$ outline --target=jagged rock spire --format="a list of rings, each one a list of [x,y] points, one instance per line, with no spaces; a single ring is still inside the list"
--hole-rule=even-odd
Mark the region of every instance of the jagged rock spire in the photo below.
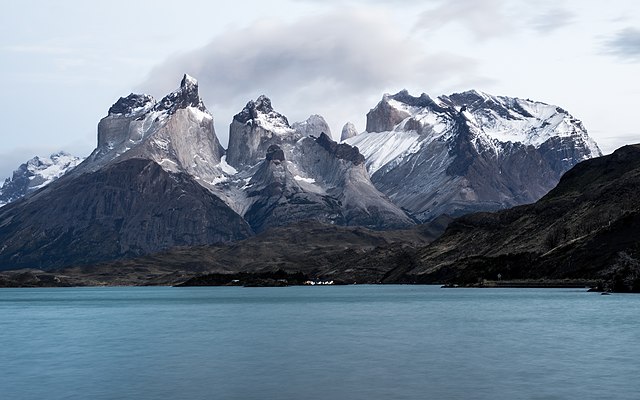
[[[206,112],[206,108],[199,95],[197,80],[185,73],[181,81],[180,88],[166,96],[154,107],[154,110],[159,111],[167,110],[169,114],[174,114],[177,109],[181,109],[189,107],[194,107]]]
[[[127,117],[142,114],[150,109],[156,104],[155,100],[152,96],[144,94],[136,94],[132,93],[125,97],[120,97],[118,101],[111,106],[108,111],[108,115],[121,115]]]
[[[343,126],[341,134],[341,139],[339,140],[343,141],[349,139],[349,138],[357,136],[358,132],[354,124],[350,122],[348,122]]]
[[[234,120],[235,120],[241,123],[246,123],[253,120],[257,120],[261,114],[266,116],[270,119],[275,119],[280,120],[281,124],[289,128],[289,122],[285,116],[275,111],[272,106],[271,101],[266,95],[260,95],[255,101],[253,100],[249,101],[243,109],[239,113],[234,116]]]

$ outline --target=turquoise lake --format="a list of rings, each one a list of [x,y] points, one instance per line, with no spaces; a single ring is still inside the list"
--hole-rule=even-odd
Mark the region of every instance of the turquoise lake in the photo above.
[[[362,286],[263,288],[216,287],[196,288],[143,287],[26,289],[0,289],[0,399],[7,399],[460,399],[640,399],[640,296],[616,294],[608,296],[572,289],[442,289],[432,286]]]

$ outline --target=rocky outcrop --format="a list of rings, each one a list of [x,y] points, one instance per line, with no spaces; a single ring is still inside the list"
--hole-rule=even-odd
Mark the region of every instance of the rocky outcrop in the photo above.
[[[256,232],[260,232],[270,227],[288,225],[299,220],[317,220],[344,225],[340,205],[335,199],[320,190],[310,190],[313,183],[311,179],[306,182],[301,182],[299,176],[295,175],[288,167],[284,152],[277,145],[271,145],[264,161],[260,164],[250,180],[247,194],[252,203],[244,215],[247,221]]]
[[[189,246],[232,241],[248,237],[252,232],[248,225],[222,201],[187,175],[170,173],[151,160],[129,159],[94,172],[75,177],[65,176],[34,195],[0,208],[0,265],[2,269],[21,268],[25,267],[47,269],[69,265],[79,265],[148,254],[177,246]]]
[[[292,128],[299,134],[304,137],[305,136],[319,136],[323,133],[331,137],[331,131],[329,126],[324,118],[320,115],[315,114],[310,116],[307,120],[301,122],[297,122],[292,124]]]
[[[189,75],[185,74],[180,84],[180,89],[173,92],[163,98],[153,109],[157,111],[166,111],[169,115],[173,115],[177,110],[184,109],[191,107],[207,113],[209,113],[199,95],[198,84],[197,80]]]
[[[347,122],[343,127],[342,129],[340,141],[344,141],[358,135],[358,132],[354,124],[350,122]]]
[[[152,160],[168,171],[185,173],[198,178],[203,185],[211,187],[217,182],[224,179],[225,175],[220,164],[225,153],[215,133],[212,116],[207,110],[199,96],[197,80],[185,74],[178,89],[156,102],[151,96],[134,94],[118,100],[109,110],[109,114],[98,123],[98,145],[89,157],[76,169],[75,174],[96,171],[111,163],[137,158]]]
[[[338,144],[323,133],[316,139],[316,143],[326,150],[330,154],[336,158],[351,162],[355,165],[359,165],[364,164],[365,160],[364,156],[360,154],[357,148],[343,143]]]
[[[242,111],[235,115],[230,126],[229,137],[229,146],[227,152],[227,162],[236,169],[242,169],[250,167],[258,163],[264,156],[270,145],[279,145],[296,140],[302,136],[289,125],[287,118],[274,110],[268,97],[261,96],[255,101],[249,101]]]
[[[457,216],[476,211],[491,211],[536,201],[556,185],[562,174],[578,162],[601,154],[596,144],[588,135],[581,122],[558,107],[528,100],[493,96],[473,91],[432,99],[425,94],[415,98],[404,91],[394,95],[385,95],[382,100],[367,116],[367,132],[346,140],[363,152],[373,184],[394,202],[420,221],[429,221],[443,214]]]

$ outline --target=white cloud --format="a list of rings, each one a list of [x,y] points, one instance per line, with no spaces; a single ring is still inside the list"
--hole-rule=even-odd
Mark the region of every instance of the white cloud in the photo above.
[[[54,45],[38,44],[30,44],[28,45],[11,45],[2,47],[1,50],[5,52],[20,53],[25,53],[43,55],[65,55],[72,54],[76,52],[76,50],[72,48]]]

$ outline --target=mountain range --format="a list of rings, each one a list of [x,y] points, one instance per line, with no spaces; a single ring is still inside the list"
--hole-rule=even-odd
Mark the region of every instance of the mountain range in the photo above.
[[[228,150],[221,146],[214,129],[213,117],[199,97],[197,80],[185,74],[178,89],[158,101],[149,95],[131,94],[113,104],[98,125],[98,147],[83,161],[59,179],[0,208],[0,269],[27,267],[49,269],[136,257],[181,246],[195,246],[235,242],[272,229],[306,221],[337,226],[349,226],[380,230],[408,228],[420,222],[436,221],[440,215],[459,215],[478,210],[495,210],[537,200],[555,185],[563,173],[580,161],[601,155],[597,145],[590,139],[580,121],[558,107],[532,101],[468,92],[432,99],[425,94],[415,98],[405,91],[387,96],[367,114],[367,130],[359,134],[351,123],[344,126],[341,144],[332,140],[328,124],[320,115],[313,115],[304,121],[290,124],[265,95],[249,102],[231,121]]]
[[[552,286],[577,285],[593,285],[605,290],[621,292],[640,292],[640,207],[635,199],[640,187],[640,145],[629,145],[616,150],[613,154],[580,162],[564,175],[557,186],[537,202],[495,212],[472,213],[453,220],[440,218],[432,222],[397,231],[369,231],[362,228],[303,223],[272,229],[246,240],[228,244],[179,249],[135,259],[101,264],[94,267],[65,269],[41,280],[74,278],[104,284],[106,279],[122,279],[120,283],[179,283],[196,276],[199,282],[212,282],[207,273],[215,272],[218,285],[221,274],[283,270],[303,273],[312,279],[364,283],[408,283],[486,286],[504,284]],[[33,283],[38,276],[21,277]]]

